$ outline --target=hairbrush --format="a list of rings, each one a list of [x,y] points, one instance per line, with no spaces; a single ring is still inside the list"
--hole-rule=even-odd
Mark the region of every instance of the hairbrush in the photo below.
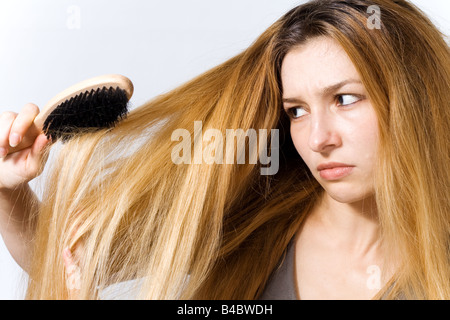
[[[127,78],[121,75],[112,74],[97,77],[86,80],[76,84],[59,93],[48,102],[38,115],[18,146],[10,149],[10,153],[24,149],[32,145],[38,135],[43,132],[54,141],[60,139],[64,142],[76,135],[85,132],[94,131],[105,128],[110,128],[114,126],[125,117],[128,111],[128,103],[133,93],[134,88],[132,82]]]

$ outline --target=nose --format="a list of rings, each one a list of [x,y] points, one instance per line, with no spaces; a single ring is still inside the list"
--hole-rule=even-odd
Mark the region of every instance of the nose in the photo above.
[[[341,146],[342,140],[337,128],[338,127],[332,115],[325,112],[321,113],[311,114],[310,131],[309,139],[308,143],[310,148],[315,152],[321,153],[330,151],[335,148]]]

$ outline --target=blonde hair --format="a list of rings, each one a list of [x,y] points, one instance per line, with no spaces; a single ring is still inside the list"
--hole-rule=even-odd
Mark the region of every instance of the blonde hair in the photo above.
[[[397,298],[402,295],[413,298],[450,299],[449,273],[449,131],[450,71],[448,47],[437,30],[419,10],[405,1],[330,1],[312,1],[293,9],[268,29],[247,50],[212,70],[132,111],[116,128],[79,136],[63,146],[53,166],[39,214],[27,299],[68,299],[62,255],[64,248],[82,244],[83,249],[79,263],[82,270],[80,299],[97,299],[99,291],[114,283],[134,279],[143,279],[139,297],[147,299],[257,299],[304,218],[323,192],[306,167],[290,140],[288,118],[281,111],[281,89],[279,71],[283,58],[290,49],[316,36],[328,36],[337,40],[347,52],[358,70],[378,116],[381,146],[376,187],[376,196],[384,242],[394,258],[402,262],[393,282],[380,291],[379,297]],[[173,131],[182,127],[191,131],[193,151],[196,138],[192,129],[194,121],[202,121],[204,129],[213,128],[225,133],[226,129],[277,129],[281,132],[279,173],[272,176],[260,176],[261,164],[173,164],[170,153],[176,143],[170,139]],[[382,9],[381,29],[367,30],[367,7],[373,3]]]

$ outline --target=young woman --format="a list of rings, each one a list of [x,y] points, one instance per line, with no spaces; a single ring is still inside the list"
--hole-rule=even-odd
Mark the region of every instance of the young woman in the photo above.
[[[442,35],[418,9],[404,0],[315,0],[293,9],[273,25],[250,47],[239,55],[171,92],[161,96],[134,111],[114,129],[78,137],[63,146],[54,162],[42,203],[35,202],[26,182],[38,172],[46,139],[40,135],[31,149],[2,159],[0,185],[3,220],[11,210],[16,220],[31,222],[6,229],[2,220],[2,231],[9,248],[31,275],[27,297],[31,299],[70,298],[74,292],[67,284],[67,275],[80,269],[76,298],[95,299],[111,284],[139,278],[138,298],[157,299],[371,299],[450,299],[449,249],[450,245],[449,192],[450,54]],[[279,132],[279,156],[279,169],[275,175],[261,175],[262,162],[241,164],[206,163],[176,164],[170,159],[177,142],[171,138],[176,129],[190,130],[193,154],[208,145],[193,128],[195,121],[201,121],[203,130],[214,129],[225,134],[227,129],[265,129]],[[36,114],[36,106],[28,105],[20,115],[9,114],[2,117],[1,147],[7,148],[14,133],[22,135]],[[374,28],[370,6],[376,6],[381,14]],[[258,160],[262,150],[253,150]],[[19,198],[21,206],[13,206]]]

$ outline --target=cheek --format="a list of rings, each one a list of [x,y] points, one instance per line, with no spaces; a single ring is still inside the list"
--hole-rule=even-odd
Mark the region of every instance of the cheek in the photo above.
[[[360,154],[363,158],[362,160],[368,161],[368,163],[373,163],[378,152],[379,136],[379,132],[377,119],[374,113],[367,117],[366,117],[365,121],[361,121],[358,125],[350,129],[347,135],[349,141],[353,146],[355,154]]]

